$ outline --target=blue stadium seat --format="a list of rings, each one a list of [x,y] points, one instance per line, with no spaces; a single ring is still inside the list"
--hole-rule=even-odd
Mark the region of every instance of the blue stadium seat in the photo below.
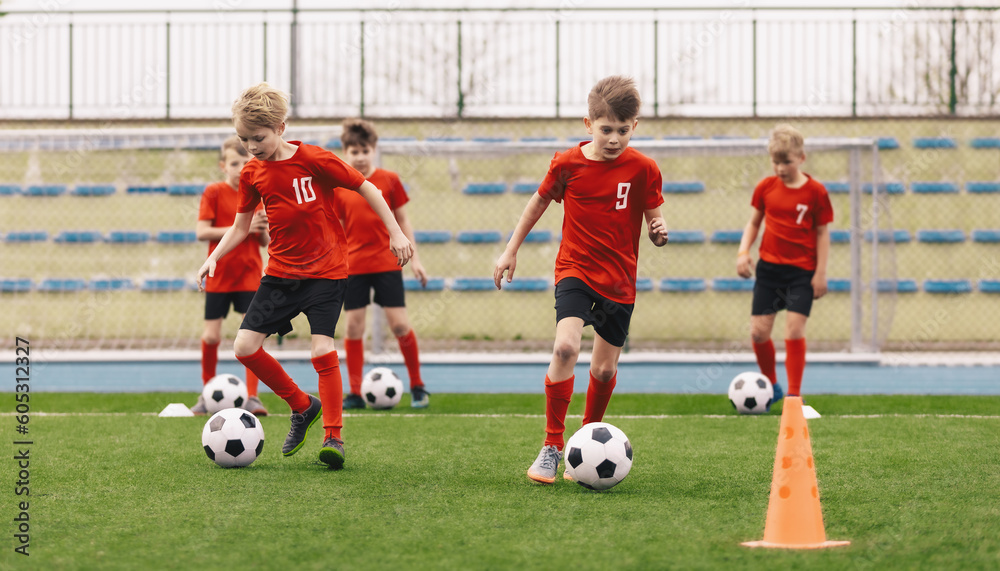
[[[474,137],[470,140],[475,143],[486,143],[490,144],[501,143],[507,143],[511,142],[511,139],[507,137],[497,137],[486,136],[482,137]]]
[[[900,182],[889,182],[887,183],[880,183],[879,186],[880,193],[892,195],[900,195],[905,193],[905,185]],[[867,194],[872,194],[873,190],[873,186],[870,182],[863,185],[863,192]]]
[[[535,142],[555,142],[559,140],[557,137],[535,136],[529,136],[527,137],[521,137],[520,140],[522,142],[526,142],[530,143]]]
[[[879,243],[886,243],[892,241],[896,243],[907,243],[911,241],[911,236],[909,231],[905,230],[896,230],[890,233],[888,230],[881,230],[878,235],[879,235]],[[873,235],[872,231],[866,231],[865,235],[865,239],[868,243],[873,241]]]
[[[959,191],[959,187],[957,184],[948,182],[913,182],[911,185],[911,189],[914,194],[957,194]]]
[[[525,236],[524,243],[548,243],[552,241],[553,237],[553,233],[549,230],[532,230]],[[507,234],[507,240],[509,240],[513,232]]]
[[[89,286],[91,290],[98,291],[115,291],[130,290],[134,288],[134,285],[131,279],[125,278],[101,278],[91,280]]]
[[[834,293],[851,292],[851,281],[848,279],[834,279],[832,278],[827,280],[828,291]]]
[[[647,278],[637,278],[635,287],[637,292],[648,292],[653,290],[653,282],[651,278]]]
[[[414,231],[414,237],[417,243],[446,243],[450,241],[452,237],[451,231]]]
[[[704,232],[700,230],[669,230],[668,235],[669,243],[674,244],[700,244],[705,242],[706,236]]]
[[[514,183],[511,188],[512,192],[516,194],[530,194],[534,193],[540,188],[541,182],[533,183],[535,182],[521,182],[519,183]]]
[[[697,181],[664,181],[662,184],[662,193],[679,194],[685,194],[700,193],[705,191],[705,186],[703,182]]]
[[[71,192],[72,195],[77,196],[108,196],[115,193],[115,186],[110,184],[104,185],[77,185]]]
[[[122,244],[126,243],[131,244],[139,244],[148,242],[150,236],[149,232],[141,231],[110,231],[107,236],[107,241],[113,243]]]
[[[503,289],[513,291],[535,292],[540,291],[545,291],[549,289],[549,281],[545,278],[515,278],[511,283],[507,283],[504,279],[502,282]],[[493,285],[491,279],[491,285]]]
[[[661,292],[701,292],[707,290],[707,285],[705,280],[701,278],[664,278],[660,281],[659,288]]]
[[[197,242],[196,232],[192,231],[159,231],[156,236],[156,241],[160,243],[169,244],[187,244]]]
[[[466,140],[463,137],[459,136],[438,136],[436,137],[428,137],[424,140],[429,143],[447,143],[462,142]]]
[[[1000,137],[979,137],[977,138],[973,138],[970,142],[970,147],[977,149],[1000,149]]]
[[[950,137],[917,137],[913,139],[913,146],[918,149],[953,149],[957,148],[957,143],[955,139]]]
[[[926,293],[941,293],[948,294],[969,293],[972,291],[972,285],[970,281],[965,279],[947,280],[929,279],[924,281],[923,288]]]
[[[506,184],[501,182],[496,182],[494,183],[470,183],[465,186],[462,191],[464,194],[475,195],[482,195],[501,194],[506,191]]]
[[[207,185],[203,183],[199,184],[178,184],[170,185],[167,189],[167,194],[173,196],[194,196],[201,195],[204,191]]]
[[[153,292],[158,292],[181,291],[187,288],[188,284],[184,278],[161,278],[159,279],[148,279],[144,280],[141,287],[142,291]]]
[[[429,278],[427,282],[426,286],[421,286],[420,282],[415,278],[405,278],[403,281],[405,290],[410,291],[441,291],[445,289],[445,282],[444,278]]]
[[[27,196],[31,196],[35,197],[40,196],[59,196],[66,193],[66,185],[31,185],[26,188],[23,194]]]
[[[103,241],[104,238],[101,232],[97,231],[63,231],[55,237],[55,242],[60,243],[95,243]]]
[[[50,278],[42,281],[38,287],[38,291],[49,292],[75,292],[85,290],[87,286],[86,282],[81,279],[62,279]]]
[[[916,281],[912,279],[902,279],[898,280],[880,279],[877,286],[879,292],[892,292],[894,291],[898,293],[915,293],[919,289]]]
[[[156,186],[138,185],[136,186],[128,186],[126,190],[127,194],[167,194],[167,186]]]
[[[729,278],[715,278],[712,282],[712,288],[714,291],[727,292],[752,292],[754,287],[755,279]]]
[[[452,289],[456,291],[491,291],[496,289],[496,288],[493,278],[455,278],[452,285]]]
[[[502,234],[498,231],[460,231],[457,236],[457,241],[460,243],[470,244],[489,243],[494,243],[502,241]]]
[[[822,184],[830,194],[848,194],[850,191],[850,184],[847,182],[825,181]]]
[[[961,230],[917,230],[917,241],[923,243],[961,243],[965,241],[965,233]]]
[[[2,184],[0,187],[0,196],[10,196],[17,195],[21,194],[21,188],[19,185],[7,184]]]
[[[994,229],[977,229],[972,231],[971,238],[973,242],[982,243],[996,243],[1000,242],[1000,230]]]
[[[979,291],[983,293],[1000,293],[1000,280],[996,279],[981,279],[978,284]]]
[[[711,240],[712,243],[727,244],[739,244],[742,238],[743,230],[718,230],[712,233]]]
[[[326,142],[324,146],[328,149],[342,149],[342,143],[340,138],[331,138]]]
[[[379,139],[379,142],[387,142],[391,143],[400,142],[416,142],[417,138],[413,136],[399,136],[395,137],[383,137]]]
[[[829,231],[830,239],[831,243],[836,244],[846,243],[850,243],[850,239],[851,235],[849,230],[838,229],[834,229]]]
[[[966,182],[966,191],[970,193],[977,194],[1000,193],[1000,182],[986,181],[978,181],[974,182]]]
[[[5,238],[5,242],[10,243],[20,243],[43,242],[48,241],[48,233],[45,231],[14,231],[6,234]]]
[[[889,150],[901,148],[899,142],[895,137],[879,137],[877,140],[877,145],[879,150]]]
[[[0,292],[10,293],[19,292],[30,292],[34,283],[30,278],[0,278]]]

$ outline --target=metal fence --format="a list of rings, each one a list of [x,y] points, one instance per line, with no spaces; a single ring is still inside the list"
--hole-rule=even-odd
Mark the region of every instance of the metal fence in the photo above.
[[[643,116],[843,116],[982,115],[1000,112],[1000,7],[864,9],[754,9],[737,6],[730,9],[498,10],[236,10],[92,12],[13,12],[0,18],[0,119],[50,119],[227,118],[232,100],[245,87],[264,79],[293,93],[294,116],[308,118],[362,115],[374,117],[574,117],[585,112],[585,94],[598,78],[619,72],[636,77],[644,98]]]

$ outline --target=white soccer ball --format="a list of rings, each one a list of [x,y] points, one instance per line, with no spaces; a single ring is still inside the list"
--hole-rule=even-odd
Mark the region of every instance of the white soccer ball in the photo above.
[[[230,408],[241,408],[246,402],[248,398],[248,391],[246,385],[239,377],[231,374],[219,374],[212,378],[204,385],[202,394],[208,414],[213,414],[223,409]]]
[[[732,380],[728,390],[728,398],[735,409],[741,414],[761,414],[768,411],[773,397],[773,388],[769,378],[757,372],[742,372]]]
[[[377,367],[372,369],[364,376],[361,387],[361,394],[370,408],[377,409],[391,409],[399,403],[403,392],[403,383],[390,368],[383,367]]]
[[[264,442],[264,431],[259,421],[251,412],[238,408],[226,408],[215,413],[206,423],[203,429],[202,438],[203,447],[208,457],[221,467],[227,468],[248,466],[260,455]]]
[[[632,466],[633,454],[631,444],[623,431],[610,424],[602,422],[596,422],[585,425],[570,438],[564,448],[565,469],[578,484],[593,490],[606,490],[618,484],[627,476]]]

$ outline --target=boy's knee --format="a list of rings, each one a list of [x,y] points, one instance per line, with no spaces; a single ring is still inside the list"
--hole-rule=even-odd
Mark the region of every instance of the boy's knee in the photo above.
[[[598,366],[592,365],[591,374],[597,381],[604,383],[610,382],[616,373],[616,368],[609,366]]]
[[[218,345],[221,341],[221,337],[212,333],[205,333],[201,338],[202,342],[208,345]]]
[[[396,324],[391,327],[392,332],[394,336],[398,338],[406,336],[410,331],[410,326],[407,324]]]
[[[579,346],[569,342],[557,342],[554,348],[554,356],[560,363],[575,363],[579,355]]]

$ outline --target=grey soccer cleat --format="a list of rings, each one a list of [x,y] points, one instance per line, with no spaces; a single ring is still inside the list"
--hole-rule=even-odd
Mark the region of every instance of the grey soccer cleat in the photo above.
[[[195,405],[190,408],[190,410],[194,415],[199,416],[207,414],[207,410],[205,402],[203,395],[199,394],[198,399]]]
[[[411,388],[411,408],[427,408],[429,405],[429,393],[425,390],[423,386],[418,387]]]
[[[527,472],[527,476],[532,480],[540,483],[549,484],[554,483],[559,463],[562,457],[562,452],[554,445],[547,445],[542,448],[538,456]]]
[[[282,452],[284,456],[290,456],[296,453],[303,445],[309,430],[321,417],[322,409],[321,401],[315,396],[309,395],[310,401],[309,407],[301,413],[292,413],[290,418],[291,424],[290,430],[282,447]]]
[[[331,470],[338,470],[343,467],[345,459],[345,454],[342,440],[330,437],[327,437],[320,451],[319,456],[320,461],[328,465]]]

